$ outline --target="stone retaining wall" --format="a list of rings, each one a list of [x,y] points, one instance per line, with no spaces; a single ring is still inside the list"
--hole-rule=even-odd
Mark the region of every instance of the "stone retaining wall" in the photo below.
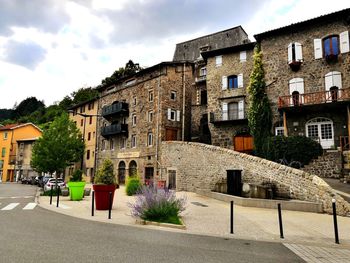
[[[302,170],[309,173],[317,175],[321,177],[328,178],[339,178],[341,174],[342,164],[342,159],[341,152],[336,150],[332,151],[328,151],[326,152],[321,156],[320,156],[316,159],[312,160],[309,164],[305,166]]]
[[[290,198],[306,201],[322,203],[324,212],[332,213],[332,198],[335,198],[337,202],[337,213],[344,216],[350,213],[350,204],[334,192],[334,191],[327,183],[317,176],[263,159],[253,156],[214,146],[190,142],[184,142],[168,141],[161,144],[161,166],[170,170],[176,170],[176,176],[177,190],[195,192],[198,190],[214,190],[216,183],[226,177],[226,170],[233,170],[238,169],[242,170],[242,178],[243,182],[255,183],[259,184],[266,182],[275,184],[278,190],[282,192],[287,192]]]

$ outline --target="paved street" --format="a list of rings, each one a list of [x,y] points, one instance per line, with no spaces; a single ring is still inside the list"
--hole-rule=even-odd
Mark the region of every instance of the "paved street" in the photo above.
[[[10,196],[20,205],[10,210],[1,210],[4,205],[0,205],[0,246],[1,262],[113,262],[255,262],[304,262],[281,243],[275,243],[241,240],[177,233],[158,230],[142,229],[142,228],[95,222],[75,218],[49,211],[39,207],[29,210],[23,210],[21,205],[33,201],[35,188],[31,186],[10,184],[0,184],[0,194],[1,202],[11,200]],[[32,193],[32,198],[27,197]]]

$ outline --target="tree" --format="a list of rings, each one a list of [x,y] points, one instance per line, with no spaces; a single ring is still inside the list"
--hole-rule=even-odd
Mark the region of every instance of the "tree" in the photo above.
[[[65,113],[60,116],[55,118],[55,119],[50,125],[48,129],[43,132],[42,136],[34,145],[32,153],[31,166],[38,172],[43,172],[52,174],[56,171],[56,176],[63,173],[66,167],[80,160],[84,152],[85,146],[84,142],[82,140],[82,136],[80,132],[73,121],[69,120],[69,116]]]
[[[40,101],[35,97],[28,97],[28,98],[22,101],[15,109],[15,114],[17,118],[23,117],[29,115],[35,111],[45,109],[45,104],[41,101]]]
[[[98,96],[98,92],[97,90],[90,87],[88,88],[81,88],[78,90],[73,92],[71,95],[73,99],[72,100],[72,104],[75,105],[95,98]]]
[[[267,144],[268,140],[271,135],[271,129],[272,125],[271,112],[270,104],[266,92],[266,86],[264,78],[264,73],[262,59],[262,54],[259,43],[257,44],[254,51],[254,55],[253,68],[252,72],[250,76],[250,81],[248,89],[249,99],[248,122],[251,134],[254,139],[254,146],[256,155],[263,157],[267,152]]]

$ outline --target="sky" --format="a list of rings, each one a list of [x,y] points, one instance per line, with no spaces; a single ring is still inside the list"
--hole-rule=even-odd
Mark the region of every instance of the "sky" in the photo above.
[[[349,0],[291,0],[287,1],[275,0],[110,0],[0,0],[0,108],[12,108],[26,98],[33,96],[42,101],[48,106],[60,100],[65,96],[82,87],[94,87],[100,84],[102,79],[110,75],[130,59],[144,67],[152,66],[163,61],[171,61],[173,56],[176,44],[191,39],[241,25],[253,41],[253,35],[262,32],[350,7]]]

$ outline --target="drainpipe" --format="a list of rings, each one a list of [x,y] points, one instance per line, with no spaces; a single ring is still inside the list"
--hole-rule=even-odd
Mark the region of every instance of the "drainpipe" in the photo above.
[[[185,85],[185,76],[186,62],[184,62],[183,69],[183,97],[182,114],[182,141],[184,141],[185,135],[185,98],[186,100],[185,90],[186,86]]]
[[[161,116],[160,101],[160,97],[161,79],[161,65],[159,65],[159,73],[157,89],[157,109],[156,130],[156,152],[155,156],[156,160],[156,171],[157,173],[160,166],[159,160],[159,132],[160,134],[159,128],[160,124],[159,126],[160,121],[159,119]],[[162,179],[161,168],[159,174],[160,179]]]

